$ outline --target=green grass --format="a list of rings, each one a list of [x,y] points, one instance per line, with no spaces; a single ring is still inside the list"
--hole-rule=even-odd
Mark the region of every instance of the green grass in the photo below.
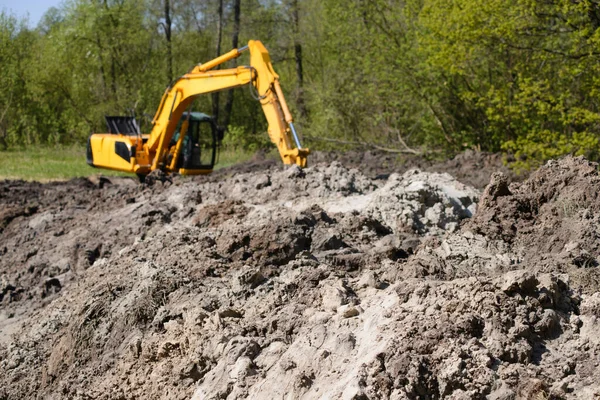
[[[247,150],[227,149],[221,149],[218,159],[218,163],[216,164],[214,169],[217,170],[222,168],[227,167],[244,162],[249,161],[256,155],[256,152],[246,151]],[[275,156],[275,152],[270,150],[266,157]]]
[[[70,179],[76,177],[88,177],[94,175],[115,176],[136,176],[131,174],[91,167],[87,165],[85,155],[85,146],[73,146],[71,147],[34,147],[4,151],[0,151],[0,180],[7,179],[19,179],[44,182]],[[214,168],[218,169],[251,160],[255,153],[241,150],[224,149],[220,153],[219,162]]]
[[[93,168],[87,165],[85,154],[85,147],[81,146],[74,146],[70,147],[31,147],[23,149],[8,150],[0,152],[0,179],[21,179],[31,181],[40,181],[44,182],[58,180],[65,180],[76,177],[84,177],[101,174],[111,176],[127,176],[127,174],[114,171]]]

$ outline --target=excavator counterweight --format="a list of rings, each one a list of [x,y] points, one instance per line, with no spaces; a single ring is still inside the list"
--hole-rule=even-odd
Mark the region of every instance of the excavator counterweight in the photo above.
[[[197,65],[178,79],[166,89],[152,122],[153,126],[150,134],[141,134],[136,122],[125,117],[107,117],[108,133],[94,133],[88,139],[87,161],[91,166],[135,173],[142,177],[155,170],[160,170],[166,173],[176,172],[189,175],[210,173],[214,166],[218,144],[222,137],[222,131],[211,117],[188,111],[193,101],[200,95],[251,85],[255,90],[268,124],[268,134],[272,143],[276,145],[282,160],[286,164],[296,164],[302,167],[306,166],[309,149],[302,147],[280,85],[278,76],[273,69],[268,51],[260,41],[250,40],[248,45],[231,51],[205,63]],[[240,55],[246,51],[250,52],[250,65],[228,69],[214,70],[218,66]]]

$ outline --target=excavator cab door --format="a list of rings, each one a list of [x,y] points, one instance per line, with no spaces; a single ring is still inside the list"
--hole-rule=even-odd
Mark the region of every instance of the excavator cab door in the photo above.
[[[178,159],[178,164],[179,172],[184,175],[192,175],[210,173],[213,169],[216,159],[218,130],[213,118],[202,113],[192,112],[189,118],[189,123],[188,128]],[[187,113],[185,113],[181,120],[188,118]]]

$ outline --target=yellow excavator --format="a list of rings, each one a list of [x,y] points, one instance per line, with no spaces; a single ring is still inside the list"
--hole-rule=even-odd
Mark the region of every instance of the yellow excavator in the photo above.
[[[219,142],[223,139],[223,131],[210,116],[188,110],[197,96],[252,84],[268,123],[268,136],[277,147],[284,164],[296,164],[302,167],[306,166],[309,149],[302,147],[279,83],[279,77],[273,69],[268,52],[260,41],[250,40],[248,45],[231,51],[205,63],[194,66],[188,73],[180,77],[166,89],[152,122],[153,127],[150,134],[142,134],[134,117],[106,117],[109,133],[94,133],[88,138],[87,155],[88,164],[95,167],[136,173],[141,180],[152,171],[160,170],[166,173],[178,172],[183,175],[207,174],[213,171]],[[217,66],[238,57],[248,49],[250,54],[250,65],[229,69],[214,70]]]

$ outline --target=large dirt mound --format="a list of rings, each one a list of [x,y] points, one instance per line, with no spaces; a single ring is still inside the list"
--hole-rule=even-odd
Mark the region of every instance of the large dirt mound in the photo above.
[[[597,166],[582,159],[569,158],[548,164],[522,184],[508,184],[504,175],[495,175],[479,201],[479,192],[446,174],[414,171],[373,178],[335,162],[304,169],[266,166],[233,175],[222,172],[219,179],[180,179],[147,187],[126,179],[79,180],[47,185],[5,182],[0,185],[0,271],[2,275],[0,315],[0,399],[44,398],[109,399],[158,398],[346,398],[350,399],[403,398],[593,398],[600,394],[598,358],[600,354],[597,317],[600,312],[597,265]]]
[[[517,181],[527,178],[525,171],[518,175],[508,168],[503,155],[498,153],[490,153],[467,150],[450,159],[443,161],[436,161],[420,155],[404,154],[398,154],[381,151],[315,152],[310,157],[310,164],[327,163],[338,161],[349,167],[358,169],[367,176],[372,178],[379,177],[385,177],[393,172],[402,173],[415,168],[428,172],[437,172],[448,173],[461,182],[482,190],[488,183],[493,172],[501,172],[507,176],[513,181]]]

